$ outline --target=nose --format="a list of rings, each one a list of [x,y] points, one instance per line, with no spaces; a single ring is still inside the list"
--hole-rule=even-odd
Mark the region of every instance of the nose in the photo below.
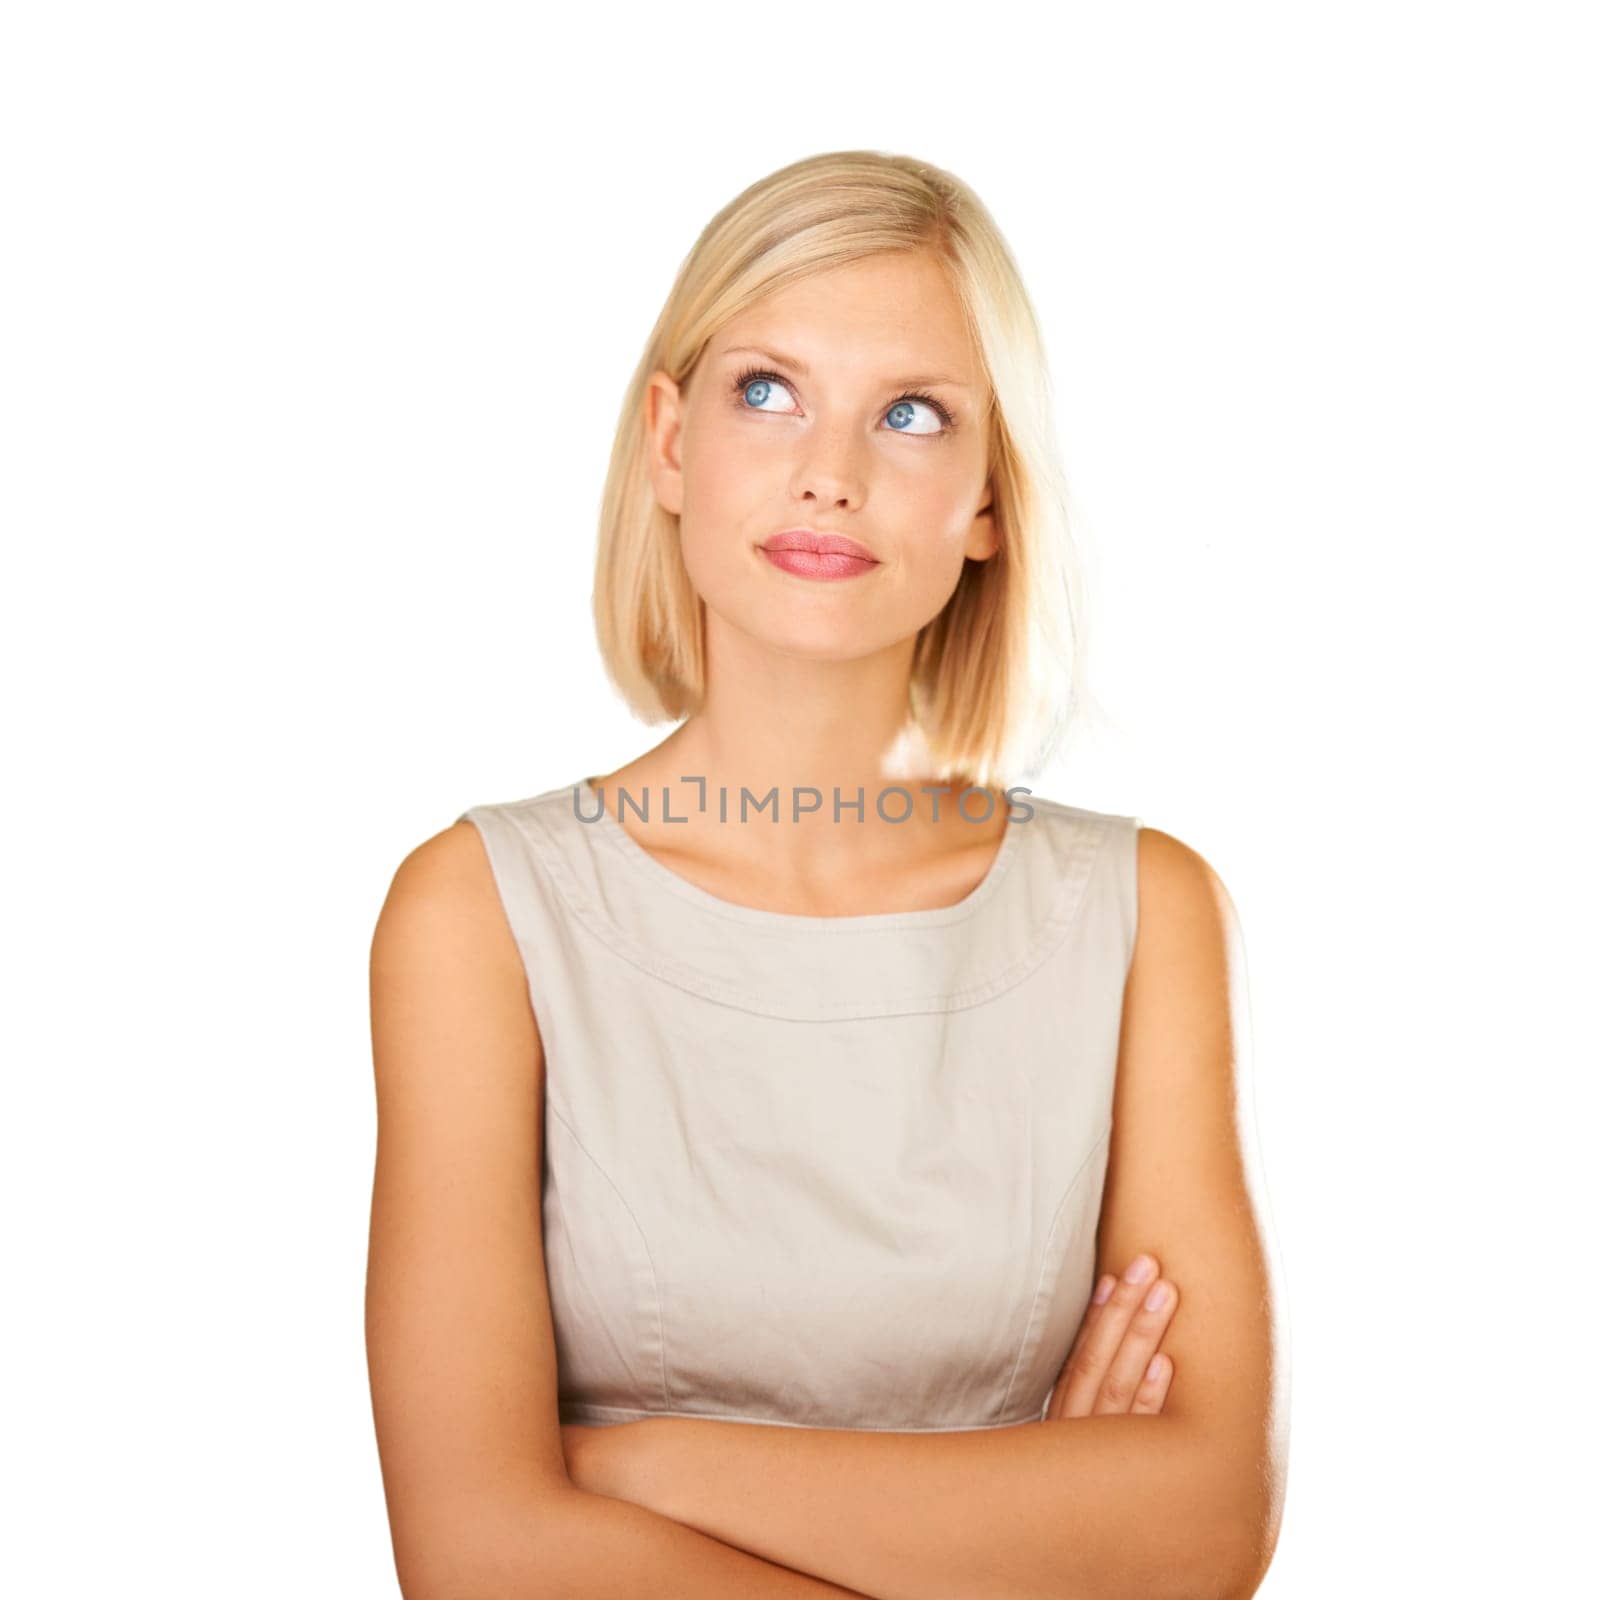
[[[818,428],[812,435],[797,464],[792,488],[797,499],[813,503],[824,509],[859,509],[864,499],[864,486],[852,441],[844,429],[830,430]]]

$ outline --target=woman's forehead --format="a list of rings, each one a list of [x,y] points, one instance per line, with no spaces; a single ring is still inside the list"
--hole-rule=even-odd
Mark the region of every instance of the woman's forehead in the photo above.
[[[872,258],[782,286],[731,320],[708,343],[712,356],[757,355],[777,362],[804,379],[818,367],[844,368],[887,381],[977,388],[982,380],[979,364],[957,294],[939,267],[918,268],[908,263],[885,267]]]

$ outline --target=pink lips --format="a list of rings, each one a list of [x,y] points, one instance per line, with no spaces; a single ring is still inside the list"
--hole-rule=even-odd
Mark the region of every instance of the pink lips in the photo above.
[[[767,540],[759,547],[773,564],[794,575],[825,580],[834,580],[855,577],[870,571],[880,563],[865,547],[841,535],[820,533],[812,529],[797,528],[783,531]]]

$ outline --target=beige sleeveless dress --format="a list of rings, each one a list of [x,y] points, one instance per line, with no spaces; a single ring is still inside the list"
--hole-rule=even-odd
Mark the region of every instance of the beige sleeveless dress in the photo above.
[[[997,857],[977,889],[948,909],[821,918],[741,907],[692,885],[656,860],[615,819],[616,799],[581,780],[529,798],[473,807],[461,815],[479,828],[521,957],[546,1057],[543,1228],[563,1421],[605,1425],[666,1414],[799,1426],[912,1431],[990,1428],[1040,1419],[1089,1299],[1110,1126],[1123,994],[1136,928],[1136,841],[1140,820],[1018,794]]]

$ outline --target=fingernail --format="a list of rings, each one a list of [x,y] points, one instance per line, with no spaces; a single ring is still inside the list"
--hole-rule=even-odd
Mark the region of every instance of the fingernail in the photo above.
[[[1108,1275],[1101,1278],[1093,1294],[1093,1302],[1097,1305],[1103,1304],[1109,1299],[1116,1281],[1113,1276]]]
[[[1152,1358],[1147,1368],[1146,1379],[1153,1382],[1159,1379],[1163,1371],[1162,1356],[1158,1354]]]
[[[1131,1263],[1126,1272],[1127,1281],[1134,1284],[1143,1283],[1155,1274],[1155,1263],[1150,1256],[1141,1254]]]
[[[1152,1312],[1160,1310],[1167,1303],[1168,1287],[1165,1283],[1157,1283],[1148,1294],[1144,1301],[1145,1309]]]

